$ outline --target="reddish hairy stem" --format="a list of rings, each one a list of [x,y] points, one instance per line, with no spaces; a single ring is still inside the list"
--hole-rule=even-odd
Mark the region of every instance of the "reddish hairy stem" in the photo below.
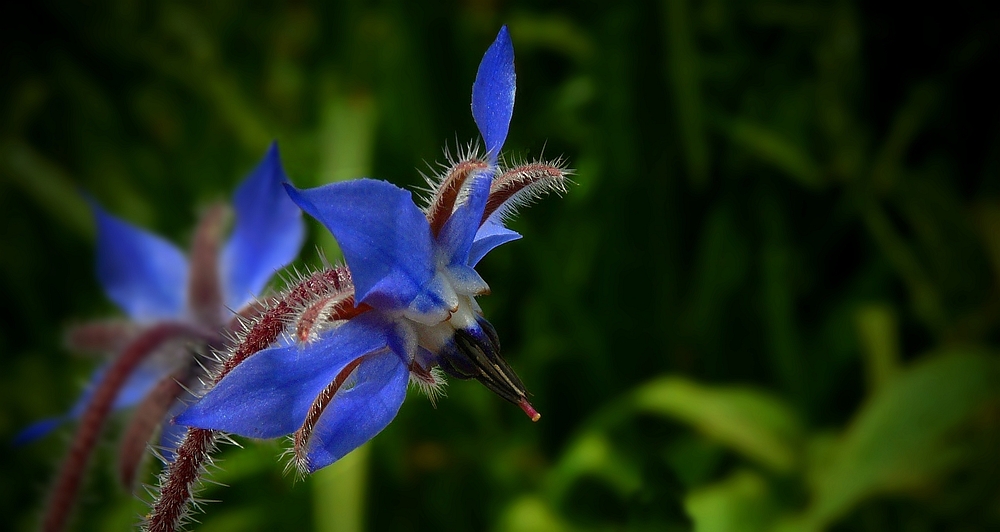
[[[261,314],[252,327],[243,336],[231,355],[221,366],[213,381],[215,385],[237,366],[255,353],[266,348],[277,339],[286,326],[288,318],[299,308],[316,299],[338,291],[353,289],[350,273],[345,266],[316,272],[296,285],[285,297]],[[173,532],[183,517],[192,498],[192,488],[199,478],[205,463],[218,438],[218,432],[207,429],[189,428],[187,434],[177,450],[175,460],[170,464],[161,480],[159,494],[146,518],[145,529],[151,532]],[[365,304],[355,308],[358,314],[368,309]]]
[[[178,323],[164,323],[156,325],[145,331],[129,344],[104,374],[82,416],[72,445],[59,473],[44,515],[42,530],[48,532],[60,531],[65,527],[84,472],[101,430],[119,392],[137,366],[166,341],[183,337],[207,338],[206,334],[193,328],[189,325]]]
[[[151,437],[166,415],[177,398],[185,390],[181,384],[189,375],[187,368],[177,371],[160,380],[136,408],[126,429],[119,450],[119,479],[124,487],[131,489],[134,485],[137,470]]]
[[[232,316],[227,324],[227,330],[234,333],[240,331],[242,324],[255,321],[266,312],[267,308],[266,303],[259,300],[254,300],[241,309]]]
[[[223,306],[223,297],[218,259],[223,227],[229,210],[223,205],[214,205],[203,215],[196,228],[191,247],[188,287],[188,305],[191,312],[200,322],[218,326],[221,318],[220,311]]]
[[[520,192],[531,186],[547,180],[558,180],[564,178],[565,170],[556,165],[543,163],[531,163],[508,170],[494,179],[481,222],[485,222],[501,206]]]
[[[353,297],[348,296],[346,299],[344,294],[333,294],[325,296],[310,304],[303,310],[296,321],[296,327],[295,336],[300,343],[307,342],[311,336],[316,323],[325,321],[325,315],[339,305],[343,306],[345,303],[350,307],[354,307]],[[348,299],[351,301],[344,301]]]
[[[187,510],[187,506],[192,497],[191,488],[203,469],[205,461],[214,447],[218,436],[216,432],[211,430],[190,428],[176,453],[175,460],[170,463],[165,480],[161,482],[159,495],[150,514],[146,516],[145,530],[152,532],[173,532],[176,528]]]
[[[285,327],[286,320],[296,308],[306,304],[314,299],[335,291],[343,290],[352,286],[350,273],[345,267],[323,270],[313,274],[294,287],[289,294],[264,313],[246,334],[231,356],[223,364],[212,383],[217,383],[233,369],[251,355],[264,349],[274,341]]]
[[[357,358],[347,364],[317,397],[312,404],[302,425],[294,434],[294,454],[298,462],[305,464],[306,457],[305,448],[312,434],[316,424],[330,402],[347,379],[368,355]]]
[[[476,159],[470,159],[455,164],[449,171],[438,190],[428,212],[427,217],[433,233],[436,237],[452,213],[459,191],[466,180],[473,172],[488,168],[488,164],[484,161]]]
[[[94,321],[71,326],[65,334],[65,344],[72,351],[103,355],[120,351],[141,329],[133,322],[122,319],[111,319],[113,320]]]

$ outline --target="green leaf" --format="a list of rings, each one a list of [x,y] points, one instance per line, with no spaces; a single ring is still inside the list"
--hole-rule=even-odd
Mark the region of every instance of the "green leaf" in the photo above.
[[[926,486],[944,471],[961,460],[961,443],[951,438],[972,415],[1000,397],[1000,361],[994,356],[979,353],[955,351],[932,356],[904,372],[874,395],[855,418],[832,453],[829,461],[814,476],[815,499],[807,518],[819,529],[833,522],[862,500],[876,494],[903,492]]]
[[[550,507],[540,498],[536,496],[525,496],[516,500],[508,506],[501,516],[496,531],[501,532],[561,532],[570,529]]]
[[[690,425],[704,435],[776,471],[785,472],[792,470],[799,461],[802,429],[799,419],[782,401],[762,391],[748,388],[728,387],[708,387],[677,377],[665,377],[644,385],[633,393],[630,404],[636,411],[662,415]]]
[[[576,439],[566,451],[551,474],[551,482],[549,489],[551,500],[558,501],[563,499],[577,480],[585,476],[592,476],[600,479],[622,496],[633,495],[641,485],[641,474],[624,456],[613,449],[610,441],[600,432],[587,432]]]
[[[685,498],[684,505],[687,512],[693,521],[695,532],[755,532],[767,530],[776,515],[776,505],[771,496],[768,485],[760,475],[749,471],[740,471],[721,482],[693,491]]]

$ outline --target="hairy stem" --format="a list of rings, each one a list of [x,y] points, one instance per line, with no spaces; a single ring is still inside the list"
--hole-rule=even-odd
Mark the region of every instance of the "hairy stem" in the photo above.
[[[76,353],[81,353],[89,355],[106,355],[110,353],[119,352],[141,330],[138,325],[130,321],[122,319],[111,319],[113,320],[94,321],[71,326],[65,335],[64,342],[68,349]]]
[[[185,337],[208,339],[207,334],[188,325],[177,323],[162,323],[154,326],[142,333],[125,348],[104,374],[82,416],[71,448],[60,470],[44,515],[42,530],[46,532],[56,532],[64,529],[70,515],[77,492],[98,437],[119,392],[140,363],[167,341]]]
[[[429,208],[427,216],[432,232],[436,237],[452,213],[461,188],[469,176],[474,172],[488,168],[488,164],[484,161],[476,159],[469,159],[455,164],[448,172],[440,184]]]
[[[338,374],[332,382],[328,384],[311,405],[303,424],[294,434],[294,455],[300,471],[310,471],[307,454],[307,447],[316,425],[326,408],[336,395],[347,379],[368,355],[356,358],[346,365]]]
[[[242,362],[254,354],[266,348],[275,341],[288,324],[289,318],[302,307],[331,294],[353,289],[350,273],[345,267],[320,270],[301,281],[271,307],[258,316],[251,328],[244,333],[213,379],[213,385],[217,383]],[[193,496],[193,487],[200,477],[220,435],[217,431],[189,427],[187,434],[177,450],[176,457],[161,477],[159,493],[146,520],[144,528],[150,532],[173,532],[186,516]]]
[[[161,482],[159,495],[150,514],[146,518],[145,530],[152,532],[171,532],[175,530],[186,515],[187,509],[192,497],[192,487],[200,476],[210,453],[214,449],[218,436],[217,431],[190,428],[177,451],[175,459],[170,465]]]
[[[224,300],[218,260],[223,228],[229,211],[225,205],[214,205],[204,214],[196,228],[191,247],[190,259],[191,263],[188,290],[188,305],[191,312],[200,322],[218,326],[221,318],[220,311],[223,307]]]
[[[552,163],[535,162],[519,166],[508,170],[494,179],[481,222],[482,224],[498,210],[505,211],[511,203],[520,204],[552,191],[563,192],[566,174],[570,172],[561,166],[561,162],[557,160]]]
[[[160,380],[135,409],[123,436],[119,451],[119,479],[123,487],[130,489],[133,488],[138,469],[151,438],[180,394],[185,390],[181,383],[186,381],[190,371],[185,367],[168,375]]]

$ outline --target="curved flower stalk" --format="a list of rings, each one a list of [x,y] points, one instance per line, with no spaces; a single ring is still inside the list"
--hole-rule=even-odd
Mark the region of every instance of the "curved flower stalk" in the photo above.
[[[499,338],[474,299],[490,289],[473,267],[491,250],[521,236],[503,226],[505,219],[519,206],[547,192],[563,192],[567,171],[560,163],[537,162],[504,169],[497,159],[506,138],[514,104],[515,80],[512,43],[505,26],[484,56],[473,87],[472,110],[487,150],[484,155],[472,150],[433,180],[427,206],[417,207],[410,192],[383,181],[362,179],[303,190],[284,185],[293,201],[335,234],[347,266],[319,271],[279,298],[238,340],[205,396],[174,419],[175,423],[191,427],[175,461],[161,479],[160,495],[147,522],[148,530],[174,530],[187,515],[193,483],[198,479],[221,432],[262,439],[291,435],[293,463],[303,474],[333,463],[380,432],[395,417],[405,397],[408,382],[415,383],[434,399],[443,387],[445,374],[464,379],[475,378],[536,421],[541,417],[528,400],[524,385],[500,354]]]
[[[87,323],[70,330],[67,339],[71,349],[103,353],[111,359],[97,370],[85,391],[69,413],[34,424],[17,437],[21,443],[41,437],[66,420],[79,420],[78,430],[56,482],[43,523],[43,530],[60,530],[65,526],[80,482],[105,421],[110,412],[134,406],[132,417],[126,426],[119,453],[119,476],[125,486],[132,487],[139,463],[156,431],[160,428],[158,453],[168,461],[182,434],[176,426],[164,422],[184,408],[183,399],[198,387],[207,370],[199,359],[199,353],[219,348],[241,323],[240,315],[251,315],[258,310],[253,295],[261,292],[274,272],[295,258],[303,242],[304,226],[299,208],[286,197],[281,184],[285,179],[276,145],[272,145],[262,161],[238,188],[234,196],[235,222],[229,240],[222,242],[227,212],[223,204],[207,209],[195,231],[188,257],[168,241],[106,213],[96,202],[91,202],[97,228],[97,276],[107,295],[129,318]]]

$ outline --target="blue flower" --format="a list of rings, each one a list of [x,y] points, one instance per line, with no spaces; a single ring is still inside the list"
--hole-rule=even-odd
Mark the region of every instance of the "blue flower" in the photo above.
[[[332,232],[340,246],[353,279],[353,294],[339,294],[340,300],[352,295],[356,304],[351,317],[330,312],[334,302],[328,298],[305,305],[295,331],[305,332],[251,356],[222,378],[214,388],[174,420],[179,424],[258,438],[271,438],[294,433],[294,457],[300,469],[312,472],[334,462],[379,433],[397,415],[410,380],[434,394],[443,383],[443,372],[459,378],[475,378],[537,420],[539,416],[528,401],[524,385],[500,355],[497,335],[474,299],[490,289],[474,268],[489,251],[521,236],[504,227],[503,220],[518,206],[547,191],[562,191],[565,171],[560,164],[531,163],[504,170],[497,159],[506,138],[514,104],[515,82],[513,46],[505,26],[482,59],[472,91],[472,112],[486,147],[485,157],[471,151],[436,180],[431,180],[430,204],[423,210],[414,203],[410,192],[383,181],[362,179],[303,190],[285,185],[292,200]],[[326,327],[310,334],[317,315],[325,312]]]
[[[176,324],[177,337],[151,343],[149,352],[140,354],[144,359],[128,376],[114,398],[114,410],[141,404],[136,416],[156,415],[155,419],[140,419],[132,424],[138,432],[127,461],[137,460],[150,434],[161,422],[181,410],[180,396],[184,385],[195,386],[201,369],[191,348],[191,337],[201,338],[207,347],[220,346],[238,323],[233,312],[246,311],[274,273],[297,257],[305,233],[300,209],[288,197],[281,185],[287,179],[281,166],[278,150],[274,143],[260,163],[240,185],[233,198],[235,221],[229,241],[221,242],[226,211],[221,205],[208,210],[195,231],[190,257],[168,241],[113,216],[90,200],[97,229],[97,276],[108,298],[128,316],[127,320],[92,322],[74,328],[67,337],[71,347],[115,356],[131,348],[141,350],[143,334],[165,324]],[[86,390],[67,414],[38,422],[22,432],[17,439],[20,444],[42,436],[64,421],[80,418],[93,400],[95,391],[109,371],[117,371],[114,360],[98,368]],[[168,447],[176,443],[177,429],[167,422],[160,440]]]

